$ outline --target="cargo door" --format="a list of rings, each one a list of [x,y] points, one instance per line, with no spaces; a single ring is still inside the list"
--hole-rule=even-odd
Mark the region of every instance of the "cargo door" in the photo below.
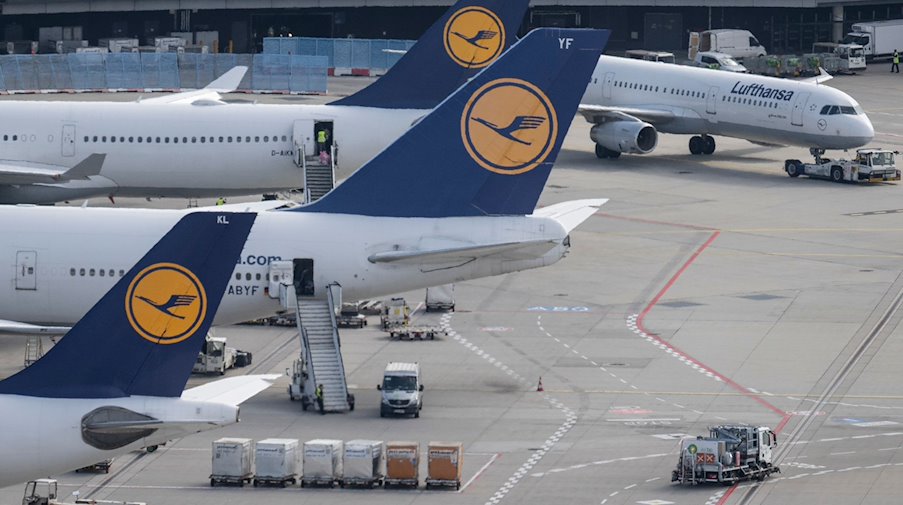
[[[76,126],[73,124],[67,124],[62,126],[61,143],[61,153],[63,157],[73,157],[76,153],[76,145],[75,141],[76,137]]]
[[[36,251],[18,251],[16,259],[16,290],[36,290]]]
[[[314,129],[313,119],[307,119],[305,120],[295,120],[293,124],[293,145],[295,162],[298,167],[303,166],[303,157],[305,153],[309,156],[316,155],[313,133]]]
[[[806,92],[802,93],[799,93],[795,101],[793,106],[791,124],[795,126],[803,126],[803,116],[810,94],[811,93]]]
[[[717,87],[710,87],[707,97],[706,108],[706,113],[714,115],[716,114],[716,98],[718,94],[719,88]]]

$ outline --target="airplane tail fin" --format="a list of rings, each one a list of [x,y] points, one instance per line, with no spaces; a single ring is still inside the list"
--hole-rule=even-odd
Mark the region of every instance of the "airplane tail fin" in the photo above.
[[[140,260],[114,286],[47,354],[32,365],[0,383],[0,393],[53,398],[112,398],[136,395],[168,397],[177,397],[181,395],[256,216],[252,213],[200,212],[186,215]]]
[[[448,217],[486,215],[526,215],[533,212],[592,72],[609,36],[608,30],[536,29],[520,40],[497,61],[455,92],[396,141],[320,200],[289,211],[404,217]]]
[[[516,34],[528,8],[529,0],[460,0],[433,24],[410,50],[383,76],[361,91],[332,103],[336,105],[359,106],[386,108],[431,109],[484,67],[488,65],[504,52],[516,39]]]

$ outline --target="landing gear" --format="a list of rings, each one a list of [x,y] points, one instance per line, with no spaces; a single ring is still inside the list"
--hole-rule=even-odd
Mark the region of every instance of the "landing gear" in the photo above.
[[[622,152],[608,149],[596,143],[595,148],[595,152],[596,156],[600,159],[604,159],[608,158],[615,159],[619,158]]]
[[[714,138],[708,135],[698,136],[692,136],[689,142],[689,149],[691,154],[696,155],[704,154],[709,155],[713,154],[716,148],[716,143]]]
[[[818,164],[828,161],[822,157],[826,151],[824,148],[810,148],[809,150],[811,155],[815,158],[815,163]]]

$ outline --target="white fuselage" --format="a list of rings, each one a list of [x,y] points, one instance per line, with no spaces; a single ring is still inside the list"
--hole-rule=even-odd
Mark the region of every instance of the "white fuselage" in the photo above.
[[[389,218],[335,214],[271,211],[259,213],[224,296],[214,324],[229,324],[268,316],[283,310],[276,294],[267,292],[270,263],[308,257],[314,260],[314,279],[318,296],[325,296],[324,287],[335,281],[341,285],[344,300],[356,300],[544,266],[558,261],[566,252],[564,228],[555,219],[536,217]],[[0,319],[25,322],[73,324],[127,271],[184,215],[184,211],[161,210],[10,206],[0,208],[0,236],[7,237],[0,245]],[[524,259],[492,257],[435,264],[370,263],[368,256],[381,252],[455,248],[473,245],[517,242],[532,240],[553,240],[558,244],[539,258]]]
[[[237,422],[239,407],[217,403],[182,400],[178,398],[132,397],[101,399],[74,399],[44,398],[3,394],[0,398],[0,444],[0,487],[73,470],[144,447],[161,444],[174,438]],[[86,443],[82,436],[82,418],[96,408],[109,406],[121,407],[163,421],[161,427],[152,434],[119,448],[108,450],[101,450]]]
[[[624,109],[628,115],[633,110],[646,110],[672,113],[670,120],[649,120],[658,131],[666,133],[719,135],[744,139],[759,143],[831,149],[847,149],[860,147],[871,141],[874,135],[873,127],[857,102],[848,95],[828,86],[799,81],[608,56],[601,56],[581,103]],[[850,107],[856,114],[822,114],[825,105]]]
[[[332,122],[332,138],[338,149],[337,179],[343,179],[396,139],[427,111],[422,110],[323,105],[228,104],[202,100],[194,103],[150,103],[7,101],[0,102],[0,115],[5,126],[0,129],[0,160],[13,163],[18,161],[72,167],[92,153],[106,153],[100,176],[53,185],[0,186],[0,203],[43,203],[96,196],[179,197],[203,197],[272,192],[303,187],[302,170],[294,161],[297,145],[304,145],[308,154],[316,153],[315,121]]]

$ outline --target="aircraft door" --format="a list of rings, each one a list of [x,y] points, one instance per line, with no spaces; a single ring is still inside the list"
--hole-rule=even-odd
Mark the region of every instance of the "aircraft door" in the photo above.
[[[315,296],[314,271],[314,263],[313,259],[307,258],[295,258],[293,261],[293,280],[295,292],[297,297],[305,296],[310,297]]]
[[[716,99],[718,95],[719,87],[710,87],[708,92],[706,106],[706,112],[709,114],[716,115]]]
[[[806,92],[798,94],[793,106],[791,124],[795,126],[803,126],[803,115],[810,93]]]
[[[36,251],[18,251],[16,259],[16,290],[36,290]]]
[[[604,75],[602,90],[602,94],[605,99],[611,99],[613,79],[615,74],[613,72],[609,72]]]
[[[73,124],[67,124],[62,126],[61,144],[62,157],[73,157],[76,153],[76,126]]]
[[[313,120],[295,120],[293,124],[293,147],[295,155],[295,163],[299,166],[303,166],[302,157],[305,153],[309,156],[316,154],[313,132],[314,128],[313,124]]]

